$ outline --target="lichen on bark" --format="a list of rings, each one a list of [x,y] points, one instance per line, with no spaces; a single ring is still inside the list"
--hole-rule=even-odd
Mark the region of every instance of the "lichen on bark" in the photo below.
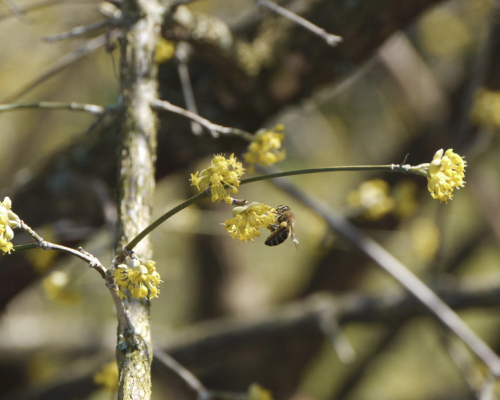
[[[156,117],[150,106],[152,101],[157,98],[157,67],[154,61],[154,55],[165,11],[169,3],[153,0],[124,0],[123,5],[123,34],[120,40],[121,58],[120,66],[122,95],[124,108],[121,132],[122,137],[119,172],[118,195],[119,222],[117,232],[117,250],[122,247],[150,224],[155,185],[156,139],[157,122]],[[118,326],[117,360],[119,369],[119,399],[134,400],[151,398],[151,371],[152,353],[149,314],[149,300],[137,300],[129,298],[123,301],[134,330],[132,333],[128,327]],[[149,238],[145,238],[134,250],[141,259],[152,259],[152,248]]]

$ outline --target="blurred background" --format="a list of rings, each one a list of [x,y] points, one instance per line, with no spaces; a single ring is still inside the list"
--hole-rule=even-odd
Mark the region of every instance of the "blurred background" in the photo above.
[[[452,148],[467,159],[466,184],[447,205],[431,198],[425,178],[400,174],[344,172],[293,177],[292,181],[304,192],[326,204],[380,244],[438,292],[472,295],[453,304],[463,310],[459,314],[495,351],[500,349],[498,249],[500,204],[499,150],[500,100],[498,2],[492,0],[412,1],[377,0],[373,2],[313,0],[279,2],[344,40],[337,48],[327,46],[321,39],[248,0],[199,0],[180,7],[166,22],[163,34],[171,45],[188,48],[188,57],[166,57],[159,65],[161,98],[186,108],[180,69],[188,68],[199,114],[215,123],[252,132],[284,124],[286,159],[276,166],[283,170],[328,166],[401,163],[406,155],[411,166],[431,161],[436,150]],[[180,212],[153,233],[154,257],[163,280],[160,297],[151,303],[152,342],[172,355],[211,389],[245,392],[253,381],[270,390],[276,399],[314,400],[333,399],[387,400],[476,399],[488,372],[465,347],[423,310],[404,303],[394,312],[383,312],[405,295],[395,281],[309,209],[267,181],[241,187],[239,197],[272,205],[286,204],[295,212],[299,254],[289,240],[273,249],[264,245],[266,232],[253,243],[237,244],[220,225],[232,216],[230,206],[205,201]],[[0,257],[0,399],[108,399],[114,397],[93,382],[94,373],[114,357],[117,325],[112,301],[99,276],[80,261],[49,252],[31,250]],[[47,240],[73,247],[82,246],[106,264],[113,258],[119,115],[111,112],[97,122],[91,114],[62,110],[32,109],[0,114],[0,200],[9,195],[16,213]],[[120,95],[119,52],[111,43],[61,66],[70,55],[80,54],[95,37],[105,38],[110,31],[102,28],[79,38],[49,43],[41,39],[104,19],[103,5],[93,0],[65,1],[28,11],[32,2],[4,2],[0,11],[2,49],[0,103],[75,102],[111,106]],[[155,218],[197,193],[189,182],[190,174],[207,167],[215,153],[242,155],[248,143],[236,137],[214,137],[207,131],[193,133],[189,121],[173,114],[160,114]],[[314,299],[324,293],[336,296],[344,310],[362,300],[381,309],[339,316],[342,348],[334,347],[320,324],[311,322]],[[172,392],[161,366],[153,366],[153,399],[186,398]],[[17,234],[13,243],[20,244],[29,239]]]

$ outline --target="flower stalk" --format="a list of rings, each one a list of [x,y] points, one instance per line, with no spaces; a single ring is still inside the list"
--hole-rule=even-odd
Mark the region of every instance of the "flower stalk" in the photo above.
[[[395,171],[406,172],[411,166],[402,166],[392,164],[388,165],[347,166],[342,166],[306,169],[278,172],[256,176],[244,179],[239,182],[239,186],[255,182],[282,177],[315,173],[334,172],[357,171]],[[123,248],[124,252],[131,252],[139,242],[150,233],[168,219],[182,210],[193,204],[210,197],[212,195],[207,191],[203,191],[168,211],[143,230],[131,241]]]

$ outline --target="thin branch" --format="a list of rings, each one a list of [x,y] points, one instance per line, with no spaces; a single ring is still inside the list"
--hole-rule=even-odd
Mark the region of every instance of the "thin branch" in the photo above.
[[[326,32],[324,29],[320,28],[309,21],[285,8],[282,7],[275,3],[268,0],[253,0],[256,4],[264,6],[286,18],[310,31],[326,41],[327,44],[334,47],[343,40],[342,37]]]
[[[89,3],[94,4],[97,2],[94,0],[45,0],[25,6],[22,10],[19,10],[24,14],[33,11],[37,11],[44,8],[59,4],[66,3],[72,4],[79,3]],[[0,13],[0,21],[8,18],[16,16],[16,15],[10,12]]]
[[[188,370],[167,353],[155,346],[153,350],[154,360],[159,362],[165,367],[169,374],[175,378],[179,378],[187,387],[189,391],[195,394],[197,400],[248,400],[248,394],[246,393],[222,391],[220,390],[209,390]]]
[[[85,261],[92,268],[99,272],[102,277],[105,278],[107,270],[100,262],[97,257],[85,251],[81,247],[77,250],[60,245],[45,241],[40,235],[25,223],[20,221],[16,228],[29,234],[35,241],[35,243],[22,245],[14,247],[14,250],[22,250],[35,247],[45,250],[54,250],[70,254]]]
[[[468,350],[464,343],[451,340],[448,330],[441,329],[441,341],[451,360],[462,377],[469,390],[470,397],[476,398],[479,400],[481,390],[478,389],[477,379],[474,374],[483,369],[477,366],[472,354]]]
[[[113,24],[114,20],[107,19],[100,21],[83,26],[79,26],[74,28],[69,31],[58,34],[53,36],[43,37],[42,38],[43,41],[50,43],[76,37],[81,36],[85,34],[102,28],[109,25]]]
[[[125,252],[129,252],[133,250],[142,239],[143,239],[150,233],[165,221],[180,211],[197,202],[204,199],[209,198],[208,192],[203,191],[177,206],[161,216],[146,228],[142,231],[130,242],[125,246],[123,254],[117,255],[117,260],[119,263],[122,262],[125,257]]]
[[[388,327],[388,331],[384,333],[382,337],[377,342],[374,347],[369,350],[367,354],[363,354],[363,358],[353,366],[342,380],[341,384],[330,394],[329,398],[332,400],[343,400],[349,398],[350,393],[357,387],[366,374],[369,369],[385,351],[390,346],[396,342],[397,336],[400,332],[401,328],[406,324],[408,318],[403,318],[403,319],[392,324]]]
[[[200,324],[180,333],[178,344],[169,347],[166,351],[181,362],[189,359],[190,366],[199,365],[196,360],[201,360],[206,368],[206,360],[212,358],[217,360],[234,359],[240,349],[248,349],[248,343],[268,343],[270,338],[278,338],[285,334],[287,338],[291,335],[300,341],[304,334],[309,338],[316,332],[321,332],[320,320],[326,309],[337,310],[338,321],[342,325],[355,322],[368,323],[399,324],[403,320],[408,320],[412,317],[430,315],[411,294],[397,290],[391,292],[384,291],[378,295],[368,295],[357,293],[349,293],[338,296],[327,293],[320,293],[251,318],[247,317],[220,319],[209,324]],[[500,278],[498,274],[482,279],[470,280],[464,283],[456,282],[452,286],[447,278],[442,282],[436,282],[436,292],[454,309],[497,308],[500,304]]]
[[[48,69],[38,76],[32,81],[16,92],[4,99],[3,102],[10,103],[33,89],[40,84],[85,56],[108,44],[108,36],[104,34],[89,40],[84,44],[73,51],[63,56],[58,60]],[[119,33],[116,29],[111,35],[113,39],[119,36]]]
[[[484,362],[495,376],[500,376],[500,359],[482,339],[464,323],[452,309],[445,303],[427,286],[391,254],[380,245],[370,238],[364,235],[345,218],[337,214],[327,206],[307,195],[288,180],[273,180],[274,184],[322,217],[327,223],[330,228],[336,231],[351,242],[381,267],[421,302],[425,306],[445,325],[466,343],[471,350]],[[268,170],[259,167],[260,172]]]
[[[320,326],[323,333],[330,342],[340,361],[346,364],[353,362],[355,360],[356,356],[355,350],[347,337],[342,331],[338,323],[336,312],[336,310],[329,309],[320,317]]]
[[[492,374],[490,374],[484,384],[480,394],[479,400],[493,400],[494,398],[494,390],[497,378]]]
[[[57,102],[37,102],[39,103],[16,104],[0,104],[0,112],[9,111],[13,111],[25,109],[57,109],[86,112],[95,115],[100,115],[104,114],[107,110],[111,110],[98,105],[90,104],[86,104],[73,102],[69,103]]]
[[[55,250],[73,255],[87,262],[89,266],[99,272],[101,276],[105,281],[114,302],[117,313],[117,316],[124,333],[124,340],[132,345],[136,345],[135,329],[125,308],[124,303],[119,297],[116,282],[114,276],[114,270],[105,268],[95,256],[89,253],[80,247],[76,250],[70,248],[45,241],[39,234],[21,220],[17,228],[23,230],[35,239],[36,242],[31,245],[44,250]],[[19,250],[20,246],[13,248]]]
[[[190,45],[186,42],[178,42],[176,50],[176,57],[178,61],[178,71],[181,83],[183,95],[186,103],[187,109],[194,114],[199,114],[197,108],[188,67],[189,58],[192,50]],[[202,127],[198,122],[191,121],[191,129],[194,135],[198,136],[202,134]]]
[[[156,110],[163,111],[168,111],[182,116],[198,123],[207,129],[213,136],[218,136],[218,134],[239,136],[244,138],[247,140],[251,140],[253,136],[251,133],[235,128],[226,127],[212,123],[211,121],[202,117],[197,114],[182,108],[174,105],[167,101],[157,100],[152,101],[152,108]]]
[[[172,375],[181,379],[185,383],[189,390],[197,394],[198,399],[208,397],[208,391],[204,385],[188,370],[179,363],[167,353],[155,346],[153,350],[154,361],[159,361],[168,371]]]
[[[3,2],[8,8],[12,14],[13,16],[17,17],[20,21],[24,22],[28,22],[27,21],[24,15],[24,10],[13,0],[3,0]]]
[[[390,165],[378,165],[356,166],[342,166],[307,169],[296,170],[265,174],[241,180],[240,185],[243,185],[254,182],[271,179],[296,175],[301,175],[315,173],[354,171],[395,171],[402,167],[392,164]],[[207,190],[194,196],[175,207],[164,214],[142,231],[122,249],[126,252],[132,251],[139,242],[155,229],[168,219],[180,211],[189,206],[209,197]],[[123,252],[117,256],[117,261],[122,262],[125,257],[125,253]],[[159,103],[170,103],[162,101],[155,101],[154,104]],[[200,118],[211,123],[203,118],[199,117]],[[185,110],[183,112],[189,112]]]

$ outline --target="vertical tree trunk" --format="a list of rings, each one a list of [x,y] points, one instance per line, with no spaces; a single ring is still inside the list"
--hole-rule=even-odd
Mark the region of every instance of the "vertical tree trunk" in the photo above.
[[[156,135],[157,123],[156,117],[150,107],[151,101],[157,97],[157,68],[154,61],[156,45],[161,29],[165,8],[158,0],[124,0],[123,5],[123,36],[121,40],[121,71],[122,91],[124,110],[122,128],[122,145],[120,158],[118,203],[119,207],[118,247],[124,246],[150,223],[155,185],[155,168],[157,141]],[[130,336],[131,332],[126,332],[123,326],[118,327],[117,359],[119,371],[119,399],[149,399],[151,395],[151,369],[152,355],[148,300],[139,301],[127,299],[125,304],[134,329],[134,346],[124,339]],[[152,258],[152,249],[150,239],[146,238],[134,249],[139,257],[145,260]]]

